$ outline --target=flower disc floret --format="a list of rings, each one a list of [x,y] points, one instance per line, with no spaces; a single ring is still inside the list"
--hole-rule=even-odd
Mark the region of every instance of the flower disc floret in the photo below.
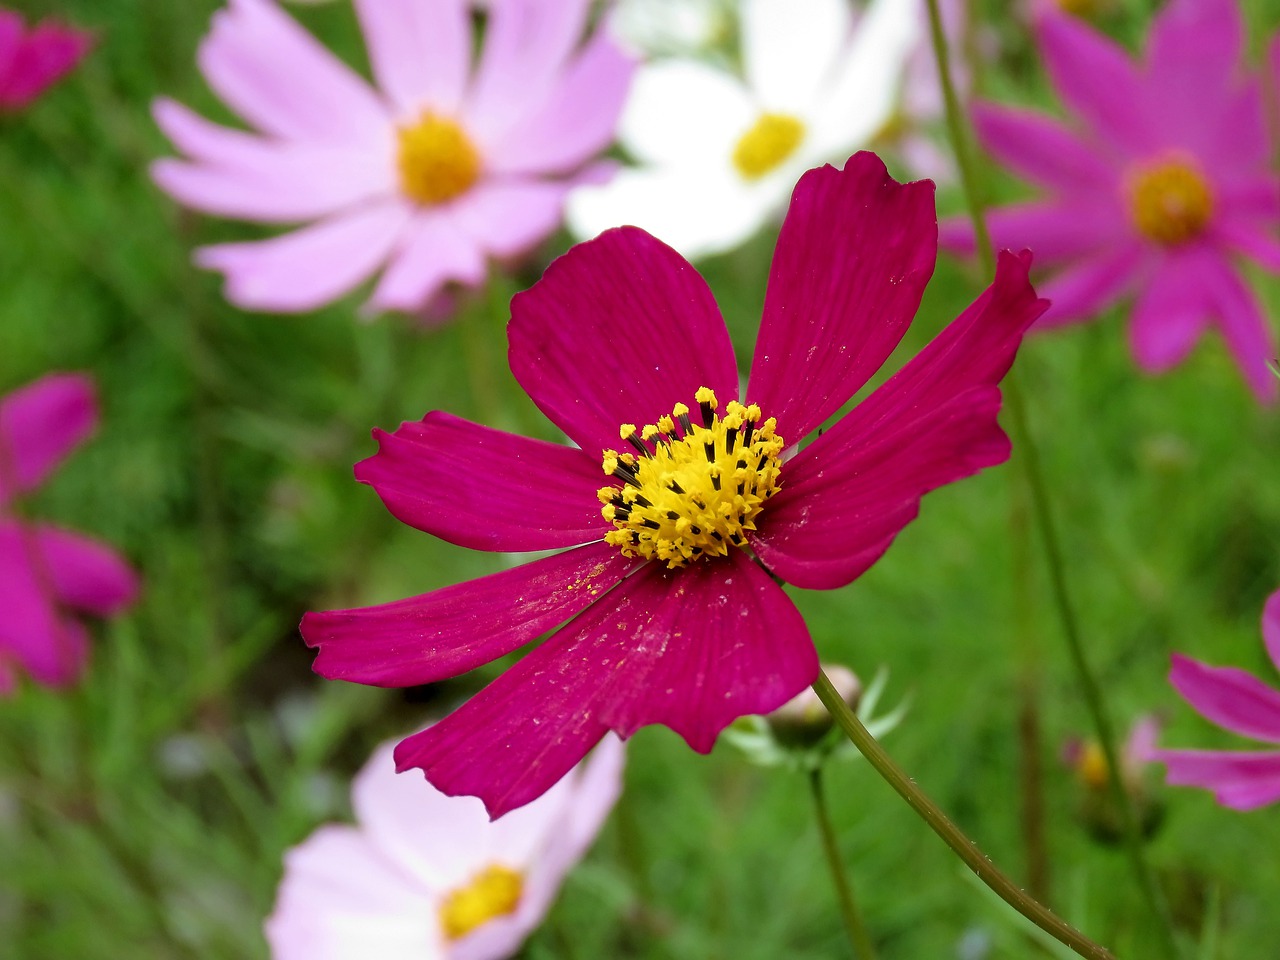
[[[416,202],[429,206],[447,202],[467,192],[479,177],[481,170],[480,155],[461,126],[452,119],[427,111],[413,124],[397,130],[398,144],[397,164],[403,192]]]
[[[757,180],[776,169],[794,153],[804,138],[806,127],[800,119],[790,115],[775,113],[764,113],[738,141],[733,151],[732,158],[734,166],[744,179]]]
[[[605,450],[603,464],[605,473],[623,481],[623,487],[607,486],[598,491],[604,518],[616,527],[605,535],[606,542],[620,547],[624,555],[665,561],[670,569],[681,568],[697,557],[727,556],[730,546],[744,547],[746,533],[755,530],[755,520],[767,499],[779,490],[781,438],[776,435],[774,417],[763,421],[760,406],[729,402],[720,418],[717,399],[713,390],[702,386],[695,395],[703,424],[693,424],[688,406],[677,402],[672,414],[638,431],[634,424],[623,424],[620,435],[635,448],[636,454]]]
[[[1143,235],[1161,244],[1174,246],[1195,238],[1203,232],[1213,213],[1214,201],[1208,181],[1196,163],[1188,158],[1179,157],[1159,161],[1137,168],[1129,177],[1129,205],[1134,224]]]
[[[494,864],[485,868],[464,885],[448,894],[440,905],[439,912],[442,930],[449,940],[458,940],[497,917],[506,916],[515,912],[523,892],[523,878],[521,873],[508,867]]]

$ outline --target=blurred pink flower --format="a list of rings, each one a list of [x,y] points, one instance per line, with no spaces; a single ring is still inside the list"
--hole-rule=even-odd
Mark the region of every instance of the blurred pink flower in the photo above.
[[[93,431],[98,417],[92,381],[77,374],[52,374],[0,398],[0,611],[0,694],[11,693],[16,682],[15,667],[20,666],[35,680],[49,686],[64,686],[78,679],[88,657],[87,631],[70,610],[102,616],[114,615],[134,601],[138,587],[134,574],[115,552],[100,542],[59,528],[20,520],[10,509],[17,496],[36,489],[62,460]]]
[[[76,66],[92,45],[91,34],[49,20],[43,21],[28,31],[20,14],[14,11],[0,8],[0,112],[25,108],[54,83]]]
[[[1280,692],[1242,669],[1212,666],[1175,653],[1169,681],[1195,710],[1212,722],[1232,732],[1264,742],[1280,744]],[[1248,810],[1280,800],[1280,750],[1247,752],[1241,751],[1173,750],[1152,750],[1152,759],[1166,764],[1170,784],[1196,786],[1212,790],[1218,802],[1233,809]],[[1270,596],[1263,611],[1262,628],[1266,649],[1275,667],[1280,670],[1280,590]]]
[[[805,622],[771,574],[802,588],[832,589],[849,583],[869,568],[916,515],[924,493],[1007,459],[1010,444],[997,423],[1002,379],[1026,328],[1045,308],[1027,281],[1030,255],[1001,254],[993,285],[911,362],[802,450],[798,445],[865,385],[895,349],[915,314],[936,259],[936,216],[931,182],[898,184],[874,154],[858,153],[840,170],[823,166],[800,178],[777,243],[745,405],[738,402],[739,374],[728,332],[708,285],[677,252],[636,227],[617,228],[573,248],[511,304],[509,359],[515,378],[576,448],[514,436],[435,411],[391,434],[375,431],[381,449],[355,469],[402,521],[461,546],[495,552],[575,548],[494,575],[379,607],[307,614],[301,628],[325,677],[388,686],[424,684],[451,677],[501,657],[566,623],[458,711],[396,748],[399,767],[420,767],[442,792],[480,796],[495,818],[539,796],[610,730],[626,738],[646,724],[665,723],[701,753],[735,717],[777,709],[815,678],[819,664]]]
[[[355,0],[378,89],[347,68],[271,0],[230,0],[199,49],[199,64],[212,89],[255,130],[251,133],[213,124],[171,100],[161,99],[153,107],[157,122],[187,160],[161,159],[151,168],[155,182],[180,202],[205,212],[260,222],[310,224],[270,240],[210,246],[196,252],[196,263],[225,273],[227,298],[243,308],[283,312],[308,311],[351,291],[385,266],[367,306],[375,310],[424,310],[449,282],[475,287],[485,279],[487,257],[512,257],[525,251],[559,226],[565,194],[575,184],[602,176],[608,168],[590,161],[611,142],[632,69],[631,62],[602,31],[584,38],[590,0],[499,0],[488,5],[483,51],[473,68],[472,4],[465,0]]]
[[[513,955],[547,913],[565,876],[590,847],[622,789],[623,745],[609,736],[581,766],[566,775],[542,797],[498,823],[489,822],[480,803],[472,798],[444,796],[419,777],[397,776],[390,743],[380,747],[354,781],[352,796],[358,826],[325,825],[288,853],[274,911],[265,924],[274,960],[499,960]]]
[[[1042,4],[1035,21],[1041,51],[1052,82],[1077,121],[1069,126],[1030,110],[980,103],[974,111],[978,135],[987,150],[1015,172],[1049,189],[1050,197],[993,210],[989,222],[995,244],[1031,247],[1039,263],[1056,271],[1040,290],[1053,303],[1041,326],[1087,320],[1132,294],[1130,345],[1138,364],[1148,372],[1164,371],[1184,359],[1207,326],[1216,324],[1251,388],[1264,402],[1276,399],[1277,383],[1265,364],[1275,353],[1275,341],[1260,306],[1235,264],[1241,254],[1273,271],[1280,270],[1280,243],[1273,234],[1280,217],[1280,186],[1272,169],[1259,80],[1242,69],[1243,23],[1234,0],[1172,0],[1153,22],[1143,62],[1135,64],[1122,48],[1076,18]],[[972,250],[972,231],[958,222],[943,229],[943,244]]]

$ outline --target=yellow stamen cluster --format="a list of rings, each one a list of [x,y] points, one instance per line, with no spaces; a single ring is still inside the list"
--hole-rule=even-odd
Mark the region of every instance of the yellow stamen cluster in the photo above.
[[[1136,227],[1143,235],[1159,243],[1170,246],[1181,244],[1201,234],[1212,216],[1214,201],[1209,182],[1191,158],[1175,157],[1138,167],[1128,177],[1128,197],[1131,216]]]
[[[779,166],[796,150],[805,135],[805,125],[800,119],[785,114],[763,113],[748,131],[740,138],[733,151],[732,162],[743,178],[749,180],[759,179]]]
[[[720,417],[715,392],[703,386],[695,395],[702,423],[693,424],[688,406],[677,402],[671,414],[638,431],[634,424],[623,424],[620,435],[636,452],[604,451],[603,472],[624,482],[621,487],[609,485],[599,490],[603,516],[615,526],[604,538],[627,555],[662,561],[674,570],[701,556],[727,556],[730,546],[745,546],[745,533],[756,530],[755,521],[765,501],[779,489],[780,454],[784,446],[772,417],[762,422],[759,406],[730,401]]]
[[[460,939],[491,920],[514,912],[519,904],[523,888],[523,878],[519,872],[500,865],[491,865],[471,879],[469,883],[449,893],[439,907],[439,917],[445,937],[451,941]]]
[[[470,189],[480,175],[481,161],[479,154],[463,129],[452,119],[427,111],[416,123],[399,129],[397,162],[402,190],[408,197],[424,205],[436,205],[455,198]]]

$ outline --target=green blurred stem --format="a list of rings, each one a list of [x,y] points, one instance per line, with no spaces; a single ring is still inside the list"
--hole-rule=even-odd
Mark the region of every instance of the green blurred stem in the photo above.
[[[1006,378],[1005,389],[1012,426],[1014,448],[1021,451],[1020,459],[1031,496],[1032,514],[1044,549],[1054,603],[1068,646],[1072,662],[1091,714],[1096,734],[1107,762],[1111,792],[1121,815],[1126,844],[1132,867],[1160,933],[1164,954],[1172,959],[1180,956],[1169,911],[1145,857],[1138,821],[1129,796],[1122,783],[1118,752],[1113,728],[1099,686],[1087,658],[1074,609],[1066,583],[1060,543],[1050,507],[1036,443],[1029,427],[1016,371]],[[951,78],[947,48],[938,0],[927,0],[931,36],[945,103],[947,123],[984,273],[994,277],[995,257],[986,223],[958,98]]]
[[[847,934],[855,956],[859,960],[874,960],[876,954],[853,895],[852,886],[843,865],[824,792],[822,780],[822,771],[819,766],[809,772],[809,780],[815,815],[819,827],[824,853],[828,862]]]
[[[1025,892],[1006,875],[969,839],[889,756],[860,721],[831,684],[825,673],[821,672],[812,687],[836,722],[871,765],[980,879],[1008,904],[1043,930],[1088,960],[1116,960],[1111,952],[1088,939]]]

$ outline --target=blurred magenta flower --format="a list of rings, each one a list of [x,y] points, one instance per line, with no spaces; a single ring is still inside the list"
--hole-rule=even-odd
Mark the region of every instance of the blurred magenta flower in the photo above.
[[[632,69],[631,62],[602,31],[585,37],[590,0],[501,0],[489,4],[483,50],[474,66],[472,6],[467,0],[355,0],[377,86],[376,90],[333,55],[270,0],[229,0],[199,49],[199,64],[212,89],[255,130],[248,132],[215,125],[169,99],[156,101],[155,119],[187,160],[161,159],[151,169],[156,183],[183,204],[209,213],[261,222],[310,224],[270,240],[209,246],[196,252],[197,264],[225,273],[227,298],[242,308],[282,312],[308,311],[347,293],[385,266],[368,303],[373,310],[423,311],[449,282],[473,287],[485,279],[487,258],[518,256],[559,226],[565,194],[574,183],[601,177],[608,168],[591,160],[611,142]]]
[[[1242,669],[1212,666],[1175,653],[1169,681],[1189,704],[1206,719],[1234,733],[1266,742],[1280,744],[1280,692]],[[1152,758],[1166,764],[1169,784],[1209,788],[1221,805],[1240,810],[1252,809],[1280,800],[1280,750],[1265,751],[1157,750],[1152,752]],[[1270,596],[1263,611],[1262,628],[1265,645],[1273,664],[1280,670],[1280,590]]]
[[[47,19],[28,30],[20,13],[0,7],[0,112],[24,109],[54,83],[76,66],[92,45],[91,34]]]
[[[541,798],[497,824],[489,822],[479,801],[445,796],[418,777],[396,776],[391,744],[380,747],[356,778],[351,792],[358,826],[325,825],[288,853],[274,911],[265,926],[274,960],[425,960],[499,960],[512,956],[547,913],[565,876],[590,847],[622,789],[623,745],[607,736],[586,762],[565,776]]]
[[[38,682],[52,687],[68,685],[79,677],[88,656],[87,632],[71,611],[107,616],[118,613],[135,600],[138,586],[134,573],[112,549],[97,541],[63,529],[20,519],[11,509],[16,498],[37,488],[67,455],[93,431],[98,419],[93,383],[84,375],[52,374],[0,398],[0,611],[0,695],[13,692],[18,666]]]
[[[646,724],[665,723],[703,753],[732,719],[777,709],[816,677],[819,662],[802,617],[771,575],[801,587],[827,589],[846,585],[871,566],[916,514],[922,494],[1008,458],[1009,442],[997,424],[998,388],[1026,328],[1045,309],[1026,278],[1031,256],[1002,253],[993,285],[908,365],[802,450],[797,446],[868,382],[907,331],[934,266],[937,245],[932,183],[898,184],[874,154],[859,153],[841,171],[825,166],[800,178],[778,240],[745,405],[728,333],[708,285],[678,253],[636,227],[615,229],[573,248],[512,303],[509,358],[515,378],[576,448],[510,435],[437,412],[378,437],[380,452],[355,467],[400,520],[458,545],[489,551],[569,550],[488,577],[378,607],[307,614],[300,629],[309,644],[320,648],[314,669],[326,677],[394,687],[435,682],[504,656],[549,631],[560,629],[451,716],[399,744],[398,767],[420,767],[440,791],[480,796],[495,818],[539,796],[611,729],[625,738]]]
[[[1028,246],[1054,273],[1040,290],[1053,303],[1041,326],[1087,320],[1126,297],[1133,296],[1129,333],[1132,352],[1144,371],[1162,372],[1184,359],[1207,326],[1216,324],[1251,388],[1264,401],[1275,400],[1278,385],[1265,364],[1275,353],[1275,341],[1258,302],[1237,267],[1238,256],[1251,258],[1270,270],[1280,270],[1280,244],[1273,234],[1280,217],[1280,186],[1272,169],[1259,80],[1242,68],[1243,24],[1234,0],[1171,0],[1152,25],[1143,61],[1135,64],[1122,48],[1082,22],[1046,4],[1037,9],[1036,32],[1050,79],[1076,120],[1069,126],[1033,111],[992,104],[977,104],[974,114],[979,139],[994,158],[1050,191],[1046,198],[992,210],[989,223],[996,245]],[[972,232],[959,224],[943,229],[943,245],[972,249]]]

